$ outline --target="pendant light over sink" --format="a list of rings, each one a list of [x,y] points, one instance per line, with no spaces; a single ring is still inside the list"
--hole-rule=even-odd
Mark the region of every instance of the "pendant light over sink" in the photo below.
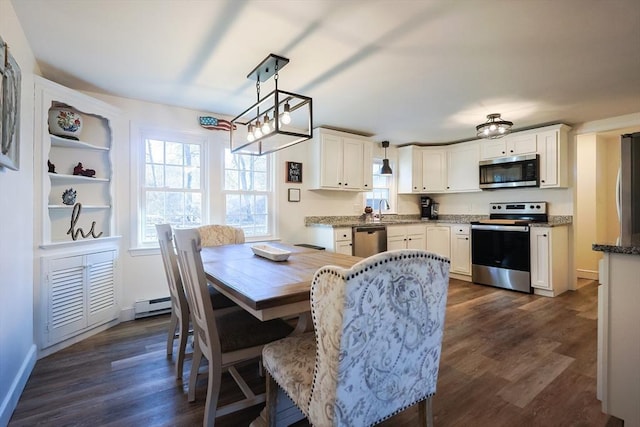
[[[476,126],[477,134],[478,137],[490,139],[495,139],[500,138],[510,133],[513,124],[512,122],[501,119],[501,114],[488,114],[486,122]]]
[[[392,170],[389,164],[389,161],[387,157],[387,148],[389,145],[389,141],[382,141],[382,147],[384,148],[385,154],[383,161],[383,164],[381,168],[380,173],[382,175],[392,175]]]
[[[289,63],[289,59],[273,54],[271,54],[250,72],[247,78],[256,81],[257,102],[237,116],[231,121],[230,148],[232,153],[258,155],[268,154],[312,138],[312,98],[278,89],[279,72],[285,65]],[[273,76],[275,89],[262,98],[260,92],[262,82],[268,81]]]

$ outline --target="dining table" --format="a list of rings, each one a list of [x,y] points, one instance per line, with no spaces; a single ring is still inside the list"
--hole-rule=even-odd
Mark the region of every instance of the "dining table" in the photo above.
[[[301,315],[310,312],[310,292],[311,282],[316,271],[323,266],[332,265],[349,268],[363,258],[279,242],[270,242],[266,245],[277,250],[291,252],[285,261],[276,261],[254,254],[252,248],[256,243],[236,244],[202,248],[201,256],[205,273],[209,282],[219,291],[257,318],[263,321],[279,318],[287,318]]]

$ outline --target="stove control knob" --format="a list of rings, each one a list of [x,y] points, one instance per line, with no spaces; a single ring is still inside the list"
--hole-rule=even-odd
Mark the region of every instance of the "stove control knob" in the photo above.
[[[530,209],[534,209],[534,205],[530,205]]]
[[[541,206],[540,205],[536,205],[536,209],[541,209]]]

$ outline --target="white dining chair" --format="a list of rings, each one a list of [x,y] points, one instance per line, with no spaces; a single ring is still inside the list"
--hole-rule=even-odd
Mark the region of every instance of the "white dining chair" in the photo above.
[[[201,240],[197,229],[175,230],[178,261],[183,281],[187,293],[193,323],[195,344],[189,383],[188,400],[195,401],[195,388],[202,356],[208,360],[208,382],[203,425],[213,426],[217,417],[264,402],[265,398],[264,393],[256,395],[246,383],[234,366],[238,363],[260,358],[263,345],[289,335],[293,329],[290,325],[281,320],[260,321],[244,310],[236,310],[217,316],[214,309],[208,300],[207,281],[200,254],[201,248]],[[227,369],[245,396],[243,400],[217,408],[222,371]]]
[[[172,230],[170,224],[158,224],[156,227],[162,260],[167,280],[171,302],[171,316],[167,336],[167,356],[173,356],[174,341],[178,338],[178,350],[176,364],[176,378],[181,379],[183,375],[183,370],[190,325],[189,305],[180,274],[174,246]],[[217,309],[223,309],[235,307],[241,309],[234,303],[212,287],[208,286],[209,298],[213,307]]]
[[[315,332],[291,337],[266,345],[263,350],[263,363],[267,373],[267,417],[271,426],[275,425],[276,396],[279,385],[315,427],[346,426],[361,427],[374,425],[417,403],[421,425],[432,426],[432,411],[431,400],[436,391],[443,333],[450,264],[448,259],[421,250],[398,250],[385,252],[372,256],[347,269],[334,266],[323,267],[316,272],[311,285],[311,306]]]

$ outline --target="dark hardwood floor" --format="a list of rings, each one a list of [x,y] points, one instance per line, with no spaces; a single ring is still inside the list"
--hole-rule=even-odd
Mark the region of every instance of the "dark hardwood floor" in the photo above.
[[[435,426],[622,426],[621,421],[602,413],[600,403],[596,398],[596,340],[597,286],[595,282],[583,282],[577,291],[570,291],[556,298],[540,297],[451,280],[438,388],[433,405]],[[165,355],[165,339],[169,316],[162,316],[127,322],[38,361],[9,424],[15,426],[201,426],[207,379],[199,381],[196,403],[187,403],[188,360],[183,381],[175,381],[173,364]],[[262,405],[216,420],[219,426],[246,426],[260,413]],[[384,426],[417,426],[417,408],[413,407],[384,422]],[[264,379],[258,376],[257,364],[250,364],[243,368],[257,390],[264,389]],[[225,376],[221,400],[231,400],[240,395],[232,380]],[[302,420],[296,426],[306,426],[308,422]]]

